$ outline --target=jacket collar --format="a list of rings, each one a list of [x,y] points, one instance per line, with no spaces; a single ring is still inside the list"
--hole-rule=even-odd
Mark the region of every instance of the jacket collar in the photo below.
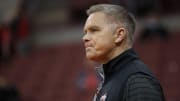
[[[116,73],[114,72],[119,72],[123,67],[131,61],[138,58],[134,50],[132,49],[133,48],[129,49],[124,52],[118,56],[108,62],[109,63],[103,64],[103,68],[104,74],[105,79],[107,79],[113,75],[114,74]]]

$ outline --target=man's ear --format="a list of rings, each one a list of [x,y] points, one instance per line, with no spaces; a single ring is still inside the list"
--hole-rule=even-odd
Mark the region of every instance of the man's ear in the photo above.
[[[116,30],[115,37],[115,43],[121,43],[122,41],[122,39],[123,41],[126,35],[125,28],[119,28]]]

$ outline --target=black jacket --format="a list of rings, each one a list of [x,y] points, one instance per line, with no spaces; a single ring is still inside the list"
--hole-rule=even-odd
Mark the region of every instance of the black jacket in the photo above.
[[[94,101],[163,101],[165,100],[161,87],[159,83],[154,76],[150,71],[146,65],[139,59],[133,49],[129,49],[123,53],[106,64],[103,64],[103,69],[104,79],[102,83],[100,85],[96,95],[95,94]]]

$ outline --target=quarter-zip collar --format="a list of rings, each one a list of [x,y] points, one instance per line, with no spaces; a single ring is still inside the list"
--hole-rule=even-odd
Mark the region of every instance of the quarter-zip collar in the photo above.
[[[138,58],[134,50],[132,49],[133,48],[129,49],[124,52],[118,56],[108,62],[109,63],[103,64],[104,77],[105,81],[111,77],[111,76],[117,72],[118,72],[127,64],[131,61]]]

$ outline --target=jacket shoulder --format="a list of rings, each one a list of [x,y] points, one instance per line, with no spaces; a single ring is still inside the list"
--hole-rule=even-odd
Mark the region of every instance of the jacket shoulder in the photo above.
[[[136,101],[134,100],[141,101],[146,101],[146,99],[150,99],[150,101],[164,101],[163,98],[163,94],[160,86],[156,79],[151,79],[153,78],[147,75],[141,74],[143,73],[137,73],[132,75],[128,78],[128,79],[126,83],[125,92],[125,98],[126,100],[124,101]]]

